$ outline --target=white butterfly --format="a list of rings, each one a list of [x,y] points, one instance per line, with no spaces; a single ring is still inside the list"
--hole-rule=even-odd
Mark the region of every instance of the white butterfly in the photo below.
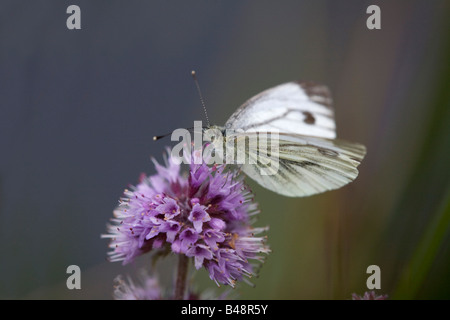
[[[212,127],[220,129],[223,134],[227,131],[243,131],[247,134],[269,133],[275,131],[279,132],[278,149],[277,159],[266,156],[268,162],[278,161],[276,174],[261,175],[261,162],[246,163],[241,166],[242,171],[261,185],[266,188],[280,194],[291,197],[301,197],[339,188],[354,180],[358,174],[357,167],[365,156],[366,149],[363,145],[336,139],[335,125],[331,94],[326,86],[309,82],[289,82],[264,91],[250,99],[234,112],[226,123],[224,127]],[[257,144],[250,144],[245,152],[249,159],[257,159],[260,155]]]

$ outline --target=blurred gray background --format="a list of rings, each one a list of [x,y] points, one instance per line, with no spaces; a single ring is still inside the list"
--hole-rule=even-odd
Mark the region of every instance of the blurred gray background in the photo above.
[[[338,137],[367,145],[368,153],[360,168],[360,175],[354,183],[339,190],[308,198],[292,199],[276,195],[249,182],[262,209],[257,226],[269,225],[268,241],[273,251],[262,268],[254,288],[244,284],[233,292],[246,299],[349,299],[353,292],[361,294],[366,291],[367,265],[379,264],[382,274],[382,292],[393,298],[450,299],[450,289],[447,284],[450,274],[449,189],[450,137],[449,68],[450,54],[449,1],[312,1],[133,1],[15,1],[1,0],[0,8],[0,299],[111,299],[114,276],[120,273],[133,275],[138,267],[149,264],[145,256],[132,266],[106,262],[107,241],[100,238],[124,188],[137,182],[140,172],[154,173],[150,156],[160,159],[169,139],[153,142],[152,136],[191,126],[194,120],[205,119],[190,71],[196,69],[212,124],[223,124],[235,109],[246,100],[264,89],[292,80],[314,80],[328,85],[334,95]],[[66,267],[73,264],[80,266],[82,273],[82,290],[71,291],[66,288]],[[375,3],[381,7],[381,30],[368,30],[366,7]],[[68,30],[66,9],[71,3],[81,7],[81,30]],[[200,287],[216,287],[202,271],[198,278]]]

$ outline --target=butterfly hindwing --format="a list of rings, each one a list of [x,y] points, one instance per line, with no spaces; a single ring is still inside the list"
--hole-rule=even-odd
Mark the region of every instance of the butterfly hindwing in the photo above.
[[[301,197],[339,188],[354,180],[358,174],[357,168],[366,153],[365,147],[359,144],[347,142],[342,140],[334,140],[287,134],[280,134],[277,152],[272,149],[269,153],[261,152],[257,144],[250,144],[246,152],[250,161],[242,165],[241,169],[250,177],[264,187],[282,195],[293,197]]]

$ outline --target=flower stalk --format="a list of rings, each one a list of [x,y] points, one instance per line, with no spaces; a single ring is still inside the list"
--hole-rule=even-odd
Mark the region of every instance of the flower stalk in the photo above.
[[[178,255],[178,266],[176,282],[175,287],[174,299],[177,300],[183,300],[185,295],[186,287],[186,282],[188,271],[188,265],[189,259],[187,256],[183,255]]]

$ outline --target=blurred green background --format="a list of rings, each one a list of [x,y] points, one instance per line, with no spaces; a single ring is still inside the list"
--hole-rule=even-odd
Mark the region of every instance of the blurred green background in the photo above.
[[[212,123],[222,124],[241,103],[264,89],[292,80],[313,80],[329,85],[334,97],[338,137],[367,145],[368,153],[360,167],[360,174],[355,182],[339,190],[306,198],[286,198],[259,187],[249,180],[261,209],[257,226],[269,225],[268,242],[272,250],[252,288],[244,283],[232,293],[243,299],[350,299],[352,293],[363,294],[366,290],[367,266],[378,265],[381,270],[381,289],[376,291],[393,299],[450,299],[450,197],[450,1],[334,1],[330,0],[284,1],[14,1],[2,0],[0,8],[0,299],[108,299],[112,298],[113,278],[119,274],[135,274],[140,267],[149,265],[148,256],[129,266],[106,262],[107,241],[100,238],[122,191],[130,183],[136,183],[141,172],[154,173],[150,155],[160,159],[168,140],[153,143],[152,136],[185,127],[204,117],[190,71],[196,69]],[[66,289],[66,267],[73,263],[82,269],[82,290]],[[68,30],[66,8],[73,3],[81,7],[81,30]],[[371,3],[381,7],[381,30],[368,30],[366,9]],[[200,288],[216,287],[203,271],[196,279]],[[166,263],[162,276],[171,279],[172,257]]]

